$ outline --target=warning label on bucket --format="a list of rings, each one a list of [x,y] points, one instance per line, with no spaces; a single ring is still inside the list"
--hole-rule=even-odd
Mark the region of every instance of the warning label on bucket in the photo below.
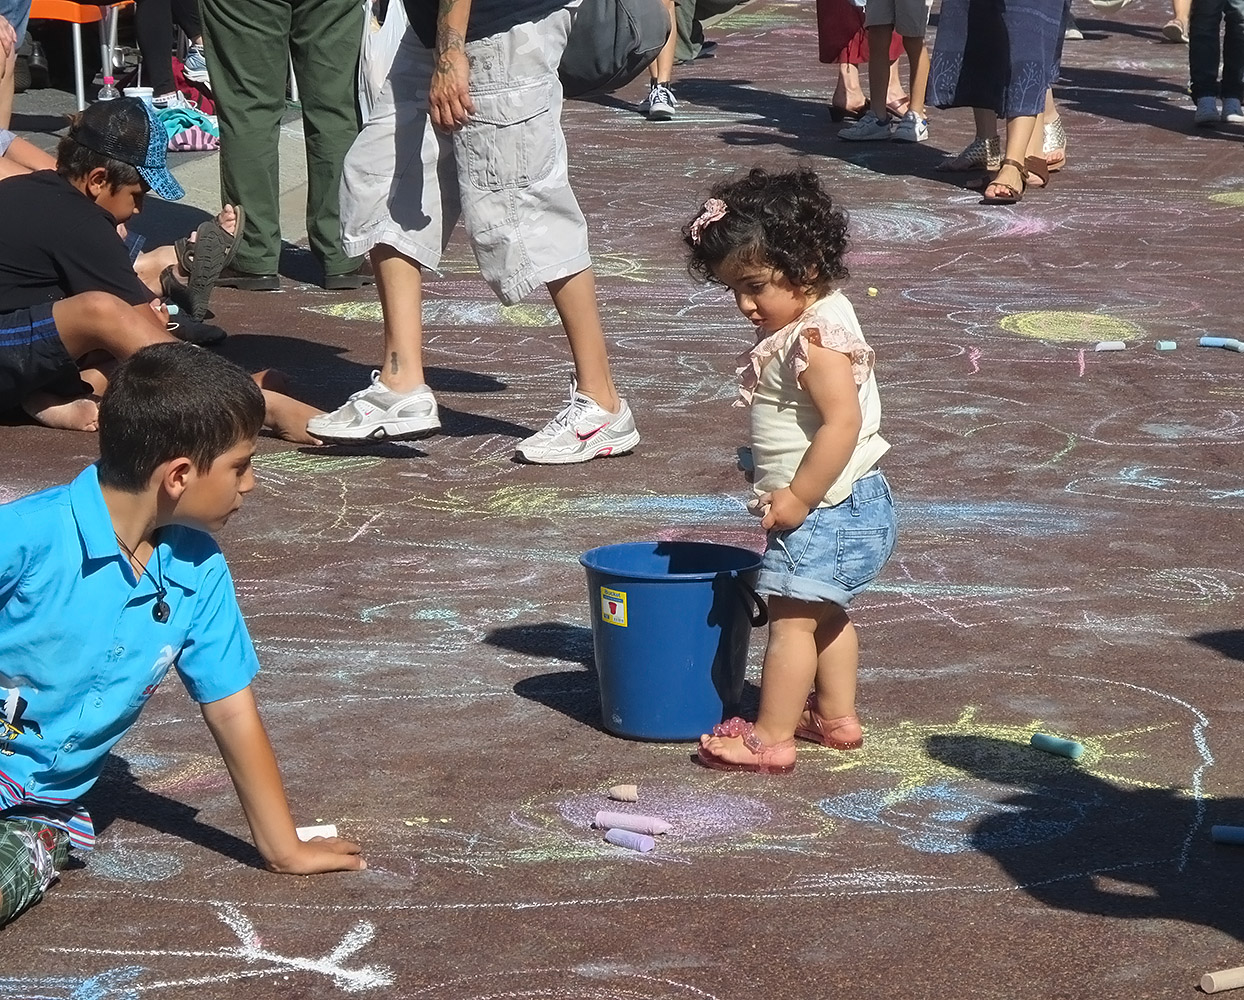
[[[603,621],[627,628],[627,595],[623,592],[601,587],[601,615]]]

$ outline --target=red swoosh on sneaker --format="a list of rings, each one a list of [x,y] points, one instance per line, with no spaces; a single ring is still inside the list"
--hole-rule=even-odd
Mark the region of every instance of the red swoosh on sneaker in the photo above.
[[[602,430],[609,426],[607,422],[590,431],[585,433],[576,431],[576,435],[580,441],[586,442],[596,435]]]

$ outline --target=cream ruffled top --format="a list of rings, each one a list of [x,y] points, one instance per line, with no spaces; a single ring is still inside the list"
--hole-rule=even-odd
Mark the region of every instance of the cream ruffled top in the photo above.
[[[799,378],[808,365],[808,344],[812,344],[848,355],[851,361],[854,380],[859,389],[862,423],[856,447],[845,469],[826,494],[820,506],[833,506],[850,496],[852,484],[872,469],[890,446],[879,434],[881,410],[873,369],[874,352],[865,341],[853,309],[843,293],[835,291],[813,303],[796,321],[763,339],[739,358],[740,399],[735,405],[750,405],[752,453],[755,470],[755,490],[757,495],[788,487],[822,420]]]

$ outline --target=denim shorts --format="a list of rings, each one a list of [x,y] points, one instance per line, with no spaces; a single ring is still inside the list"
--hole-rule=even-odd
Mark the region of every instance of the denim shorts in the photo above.
[[[4,17],[15,30],[17,37],[17,43],[20,47],[25,37],[32,4],[31,0],[0,0],[0,16]]]
[[[567,148],[560,121],[564,97],[556,69],[572,23],[572,12],[565,7],[536,22],[522,23],[505,32],[465,43],[470,67],[469,88],[476,109],[469,122],[450,136],[433,129],[428,114],[428,96],[434,56],[408,28],[369,118],[345,158],[340,194],[344,251],[354,257],[379,244],[390,246],[435,271],[460,215],[483,276],[503,304],[516,304],[538,286],[590,268],[587,224],[569,184]]]
[[[797,529],[770,532],[756,590],[767,596],[783,596],[811,602],[831,601],[844,607],[876,578],[894,551],[897,525],[889,485],[880,471],[875,471],[854,482],[851,497],[834,506],[814,509]]]

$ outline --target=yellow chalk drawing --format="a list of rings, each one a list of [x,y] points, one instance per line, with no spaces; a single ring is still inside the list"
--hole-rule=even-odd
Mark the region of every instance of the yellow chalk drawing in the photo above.
[[[510,306],[505,306],[493,301],[439,300],[425,300],[423,307],[423,322],[428,325],[538,327],[551,327],[559,325],[560,320],[553,306],[527,303]],[[306,311],[344,320],[383,323],[383,314],[378,301],[362,301],[306,307]]]
[[[258,472],[280,474],[296,473],[317,474],[334,474],[355,471],[377,465],[384,461],[382,457],[364,456],[319,456],[292,451],[257,454],[254,458],[253,463]]]
[[[1234,207],[1244,207],[1244,191],[1235,191],[1231,192],[1226,192],[1209,196],[1209,201]]]
[[[1095,342],[1107,340],[1131,341],[1145,336],[1143,329],[1130,321],[1095,313],[1066,311],[1034,311],[1010,315],[1001,320],[1000,325],[1006,331],[1030,338],[1062,342]]]

